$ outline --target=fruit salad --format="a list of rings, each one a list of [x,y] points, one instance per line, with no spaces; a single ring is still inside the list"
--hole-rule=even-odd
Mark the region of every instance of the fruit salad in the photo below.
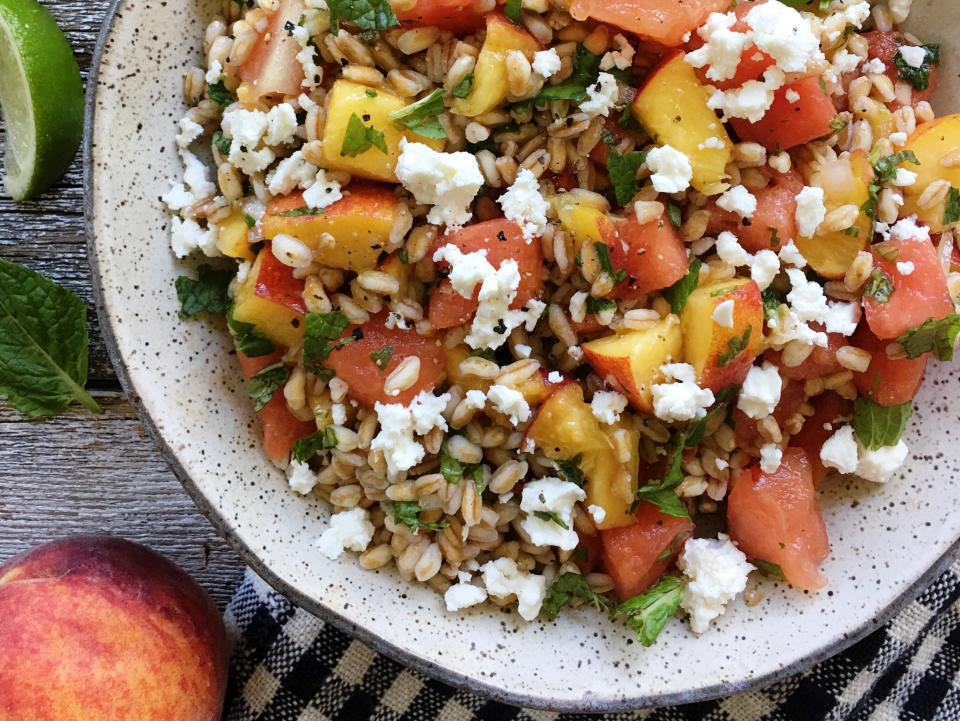
[[[291,491],[332,509],[315,553],[370,569],[394,567],[403,580],[436,590],[438,612],[461,613],[486,602],[515,608],[523,619],[551,621],[570,607],[592,605],[623,621],[649,646],[675,614],[701,634],[733,603],[756,604],[771,582],[814,593],[829,584],[829,538],[817,492],[836,475],[853,474],[872,484],[899,483],[910,452],[903,438],[927,364],[951,360],[959,333],[960,263],[953,236],[960,219],[960,115],[936,116],[932,106],[941,49],[903,30],[911,0],[259,0],[228,0],[203,35],[204,65],[187,69],[176,146],[184,171],[165,195],[174,254],[210,257],[175,283],[184,316],[223,314],[261,431],[265,456],[285,472]]]

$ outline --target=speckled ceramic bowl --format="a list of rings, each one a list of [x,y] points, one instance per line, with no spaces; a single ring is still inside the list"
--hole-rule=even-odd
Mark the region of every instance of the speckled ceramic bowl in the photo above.
[[[351,554],[330,562],[311,547],[329,518],[325,505],[290,492],[283,477],[262,455],[257,428],[225,330],[202,321],[180,322],[172,281],[184,269],[170,254],[166,218],[157,200],[180,170],[174,144],[175,125],[182,112],[181,72],[199,59],[202,33],[214,3],[118,0],[107,19],[98,47],[88,96],[86,154],[89,252],[97,284],[102,327],[124,386],[179,478],[207,517],[256,571],[298,604],[402,662],[452,684],[519,705],[583,711],[608,711],[702,700],[766,684],[834,654],[869,632],[922,588],[953,557],[960,534],[960,447],[954,434],[960,423],[957,371],[937,365],[929,373],[907,436],[912,456],[903,471],[885,487],[852,481],[828,483],[822,501],[833,549],[824,567],[830,590],[808,595],[769,581],[762,604],[750,609],[738,601],[713,629],[698,639],[681,623],[670,623],[654,648],[642,649],[624,628],[587,609],[563,614],[556,623],[526,623],[489,605],[456,615],[446,613],[434,592],[406,584],[394,572],[362,572]],[[915,26],[925,40],[945,43],[944,87],[937,102],[939,112],[960,111],[960,52],[948,22],[956,0],[915,0]]]

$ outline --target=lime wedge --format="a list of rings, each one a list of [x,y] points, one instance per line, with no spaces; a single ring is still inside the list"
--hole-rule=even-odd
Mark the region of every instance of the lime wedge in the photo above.
[[[75,155],[83,130],[83,88],[77,63],[67,40],[48,11],[34,0],[1,0],[0,5],[0,104],[6,127],[5,170],[4,184],[8,193],[17,201],[37,195],[63,175]]]

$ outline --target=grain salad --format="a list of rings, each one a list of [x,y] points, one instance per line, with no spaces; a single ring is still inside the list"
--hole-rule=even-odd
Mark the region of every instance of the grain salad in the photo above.
[[[911,0],[639,0],[610,3],[596,0],[227,0],[204,34],[205,65],[187,70],[176,145],[184,170],[162,199],[171,214],[171,245],[175,255],[216,258],[175,283],[184,318],[210,312],[224,314],[270,460],[285,471],[292,492],[327,502],[333,513],[315,551],[334,560],[350,550],[364,569],[395,568],[405,581],[429,585],[450,614],[487,602],[514,608],[524,620],[553,619],[566,607],[590,604],[626,621],[644,645],[651,645],[671,616],[687,617],[693,633],[704,633],[732,602],[759,603],[765,575],[807,592],[822,589],[830,546],[816,491],[835,474],[855,474],[872,483],[894,482],[910,451],[902,438],[928,362],[951,361],[960,329],[960,259],[953,236],[960,219],[960,115],[936,117],[931,104],[942,49],[899,29]]]

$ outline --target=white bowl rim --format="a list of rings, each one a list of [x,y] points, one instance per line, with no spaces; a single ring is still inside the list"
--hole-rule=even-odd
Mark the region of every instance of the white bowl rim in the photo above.
[[[92,276],[94,297],[101,332],[110,360],[128,400],[169,466],[201,513],[247,565],[274,589],[294,604],[395,661],[455,688],[475,693],[497,702],[525,708],[571,713],[616,713],[702,702],[760,689],[803,671],[844,651],[882,626],[917,597],[960,556],[960,537],[942,555],[881,612],[822,648],[774,671],[739,682],[724,682],[692,691],[663,694],[648,694],[629,698],[552,702],[542,697],[510,692],[430,661],[396,646],[291,586],[273,572],[235,532],[223,515],[207,501],[162,435],[136,390],[128,372],[114,333],[111,317],[106,307],[94,235],[93,131],[96,109],[96,95],[100,64],[118,12],[130,0],[111,0],[98,34],[87,77],[82,154],[86,250]]]

